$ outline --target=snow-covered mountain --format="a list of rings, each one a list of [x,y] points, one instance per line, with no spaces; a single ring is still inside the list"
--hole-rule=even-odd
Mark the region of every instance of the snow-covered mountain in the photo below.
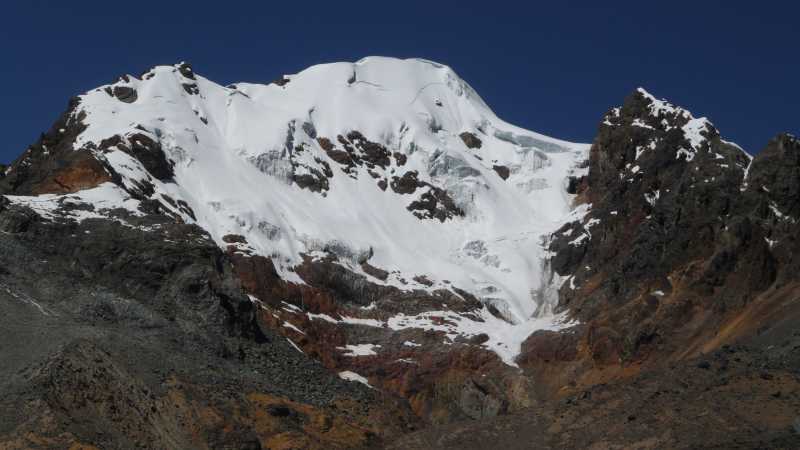
[[[218,85],[196,74],[188,64],[156,67],[135,78],[129,75],[70,100],[68,110],[8,168],[0,167],[0,419],[0,448],[381,448],[565,448],[798,447],[792,423],[799,404],[800,323],[800,140],[790,134],[778,134],[755,158],[724,138],[711,121],[637,89],[602,116],[591,147],[557,140],[515,127],[497,118],[472,89],[448,68],[429,61],[376,58],[317,66],[266,84]]]
[[[552,311],[558,281],[550,272],[545,239],[571,217],[571,196],[566,191],[568,177],[583,175],[578,165],[587,158],[588,145],[565,142],[514,126],[498,118],[472,88],[447,66],[424,60],[369,57],[356,62],[317,65],[269,84],[236,83],[225,88],[195,73],[188,64],[154,67],[137,78],[129,75],[82,95],[66,121],[81,131],[74,136],[73,149],[88,149],[117,179],[66,195],[97,207],[91,214],[80,207],[64,214],[83,216],[102,215],[101,209],[121,207],[141,215],[141,198],[156,200],[163,209],[189,223],[198,223],[224,248],[234,244],[243,253],[270,257],[283,280],[304,283],[294,270],[306,256],[318,259],[331,252],[349,270],[369,277],[370,282],[406,290],[460,289],[474,295],[496,313],[484,312],[491,324],[461,324],[456,332],[489,334],[488,346],[498,350],[510,364],[521,343],[534,329],[558,327]],[[50,215],[63,197],[53,194],[34,198],[12,197]]]

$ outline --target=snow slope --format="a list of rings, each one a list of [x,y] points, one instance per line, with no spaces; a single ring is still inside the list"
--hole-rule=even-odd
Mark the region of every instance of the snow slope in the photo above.
[[[557,282],[548,269],[544,240],[571,215],[571,197],[565,190],[568,175],[582,171],[576,165],[587,157],[588,145],[565,142],[513,126],[498,118],[471,87],[448,67],[425,60],[371,57],[355,62],[317,65],[285,78],[289,82],[269,85],[242,83],[224,87],[193,73],[187,65],[158,66],[138,78],[130,76],[82,95],[79,112],[85,112],[86,130],[79,136],[76,147],[99,147],[104,138],[143,134],[158,142],[175,165],[173,181],[158,181],[134,157],[113,148],[95,153],[122,175],[125,186],[134,187],[139,180],[150,180],[159,194],[187,202],[199,223],[223,247],[223,235],[243,235],[251,252],[272,257],[281,275],[291,281],[302,282],[291,269],[302,261],[301,254],[317,255],[322,249],[334,250],[351,270],[363,273],[358,263],[369,257],[369,264],[391,272],[385,283],[408,289],[461,288],[503,311],[510,324],[491,326],[489,346],[512,345],[503,358],[510,362],[520,343],[534,328],[554,327],[551,314]],[[406,208],[417,197],[382,188],[376,183],[414,170],[422,181],[446,190],[465,214],[444,220],[418,218]],[[396,156],[386,168],[358,166],[349,171],[332,159],[320,145],[321,136],[333,142],[352,131],[359,131],[365,138],[407,158],[402,166]],[[333,172],[328,189],[317,193],[292,183],[292,175],[323,169],[326,162]],[[107,88],[135,88],[138,98],[130,104],[110,95]],[[482,140],[481,148],[469,148],[459,135],[467,131]],[[510,175],[505,181],[494,169],[493,165],[508,167]],[[195,220],[164,201],[164,205],[189,222]],[[422,274],[434,283],[431,287],[412,280]]]

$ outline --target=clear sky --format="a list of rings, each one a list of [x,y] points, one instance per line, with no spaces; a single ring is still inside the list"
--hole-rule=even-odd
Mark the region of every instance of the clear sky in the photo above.
[[[643,1],[570,2],[438,1],[260,1],[256,2],[152,1],[64,1],[8,0],[0,5],[0,80],[2,90],[0,162],[10,162],[45,130],[66,106],[69,97],[110,82],[123,73],[137,74],[154,65],[189,60],[197,72],[223,85],[237,81],[266,82],[317,63],[356,60],[368,55],[426,58],[450,65],[460,76],[469,82],[500,117],[510,122],[554,137],[581,142],[592,141],[601,116],[638,86],[711,119],[727,139],[735,141],[753,154],[781,130],[800,134],[800,5],[790,1],[651,2]]]

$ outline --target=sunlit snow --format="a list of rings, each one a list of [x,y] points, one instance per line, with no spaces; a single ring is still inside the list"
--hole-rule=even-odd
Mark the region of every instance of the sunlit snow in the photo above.
[[[78,137],[77,146],[99,145],[105,138],[143,133],[159,143],[175,165],[174,183],[151,180],[158,194],[187,202],[196,215],[196,220],[222,247],[225,234],[243,235],[252,252],[271,257],[283,279],[303,283],[292,268],[302,262],[302,254],[312,255],[326,248],[343,248],[340,262],[359,274],[362,255],[371,255],[368,263],[391,273],[385,282],[371,277],[370,281],[405,289],[463,289],[496,308],[507,318],[503,321],[485,311],[478,321],[456,316],[444,330],[449,335],[486,333],[491,339],[485,344],[512,365],[522,341],[534,330],[564,328],[564,317],[552,314],[556,288],[563,281],[549,269],[547,238],[564,223],[577,217],[566,189],[568,176],[586,173],[577,165],[587,158],[588,145],[564,142],[511,125],[498,118],[471,87],[448,67],[425,60],[370,57],[354,63],[321,64],[287,77],[286,85],[239,83],[226,88],[195,74],[196,80],[186,79],[175,66],[156,66],[140,79],[130,77],[117,83],[137,89],[138,100],[124,104],[100,88],[81,96],[81,111],[86,113],[86,130]],[[351,177],[323,151],[315,137],[333,140],[354,130],[408,159],[402,168],[394,161],[382,176],[389,178],[416,169],[420,179],[446,190],[467,214],[444,221],[418,219],[406,209],[412,197],[381,189],[363,166]],[[286,176],[293,170],[286,159],[287,143],[305,148],[301,158],[326,160],[335,173],[325,194],[299,188]],[[122,151],[113,149],[96,155],[116,169],[126,187],[149,176],[139,162]],[[76,196],[136,211],[136,204],[119,189],[104,185]],[[395,317],[387,323],[392,329],[436,327],[425,316]],[[354,325],[376,326],[369,319],[341,318],[308,314],[310,318]],[[16,199],[47,215],[54,198],[45,196],[32,200]],[[458,134],[470,131],[482,140],[482,148],[468,148]],[[491,168],[495,165],[508,167],[510,175],[505,181]],[[199,94],[190,95],[181,84],[196,83]],[[413,281],[416,275],[426,275],[432,286]],[[189,223],[193,218],[165,204]]]

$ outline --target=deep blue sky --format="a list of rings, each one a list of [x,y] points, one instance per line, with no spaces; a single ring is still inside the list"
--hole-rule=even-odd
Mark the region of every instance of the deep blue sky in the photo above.
[[[64,110],[69,97],[110,81],[122,73],[138,74],[150,66],[188,60],[200,74],[223,84],[239,81],[265,82],[317,63],[357,59],[369,55],[427,58],[450,65],[479,92],[500,117],[523,127],[568,140],[591,142],[601,115],[639,85],[712,120],[725,136],[755,153],[778,131],[800,132],[800,54],[800,6],[795,2],[661,2],[664,6],[647,5],[654,2],[547,2],[547,6],[526,2],[370,1],[261,1],[257,2],[149,1],[10,1],[0,5],[0,82],[2,89],[0,163],[12,160]]]

